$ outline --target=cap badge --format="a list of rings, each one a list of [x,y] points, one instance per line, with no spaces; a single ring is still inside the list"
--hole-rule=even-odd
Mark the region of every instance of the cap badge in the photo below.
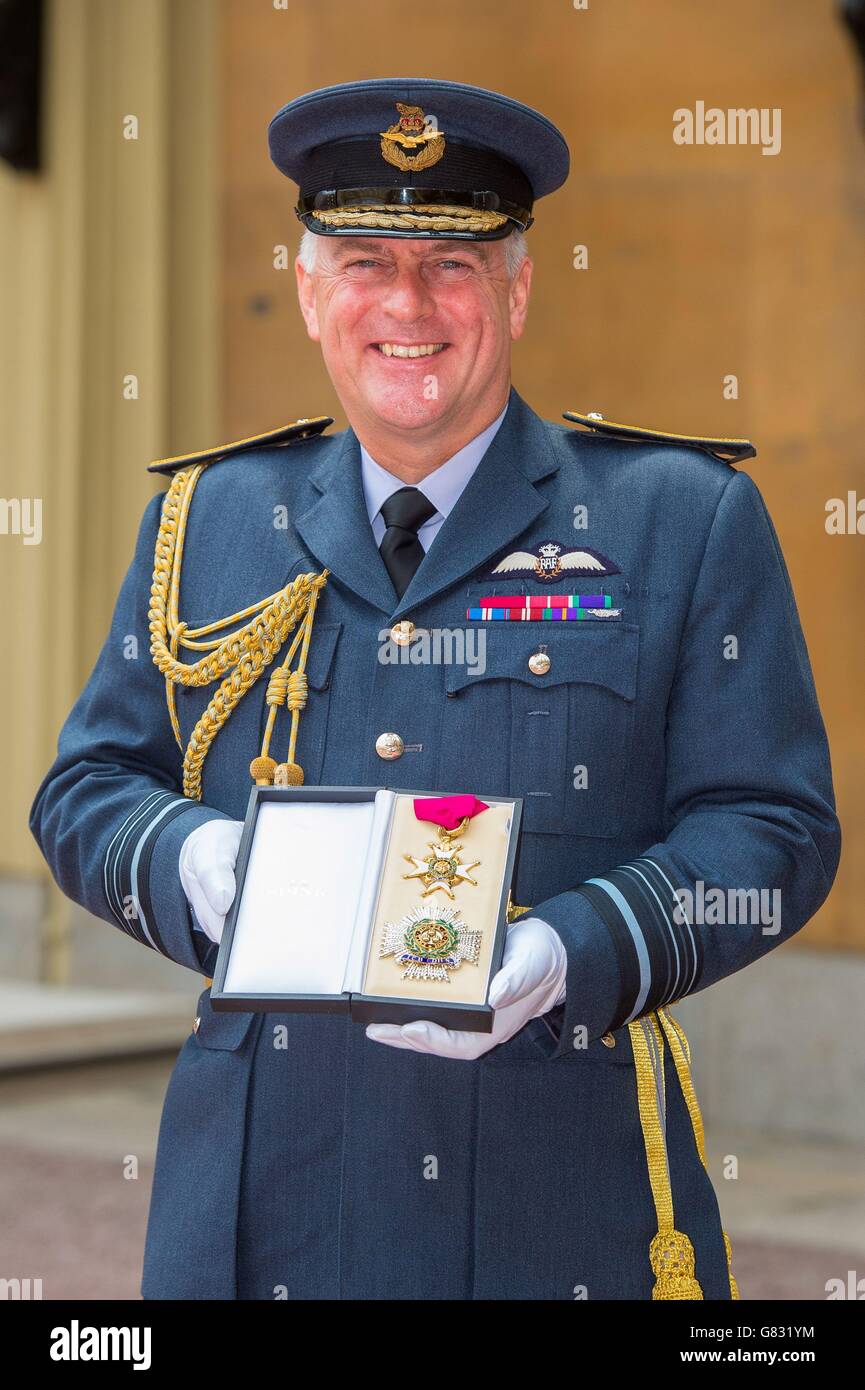
[[[428,128],[427,120],[421,107],[396,102],[396,107],[400,115],[398,121],[384,132],[380,132],[382,157],[390,164],[404,171],[415,171],[427,168],[437,163],[443,156],[445,149],[444,135],[436,128]]]

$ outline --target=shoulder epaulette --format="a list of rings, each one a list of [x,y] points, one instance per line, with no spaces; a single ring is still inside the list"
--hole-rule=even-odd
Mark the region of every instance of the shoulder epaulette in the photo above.
[[[155,461],[148,466],[148,471],[162,473],[172,473],[185,466],[221,459],[254,447],[289,446],[320,434],[333,423],[333,417],[322,416],[300,419],[287,425],[247,438],[196,452]]]
[[[665,443],[697,447],[726,463],[732,464],[756,456],[756,450],[752,443],[745,439],[693,436],[657,431],[638,426],[627,425],[607,420],[599,413],[582,414],[566,411],[562,417],[601,434],[627,441]]]

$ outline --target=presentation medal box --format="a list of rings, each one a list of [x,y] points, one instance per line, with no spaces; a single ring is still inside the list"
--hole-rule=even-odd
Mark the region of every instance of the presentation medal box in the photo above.
[[[360,1023],[431,1020],[451,1029],[491,1032],[494,1012],[487,1001],[490,984],[501,963],[518,845],[522,800],[464,794],[442,795],[382,788],[256,787],[252,790],[236,867],[237,893],[223,932],[210,996],[216,1010],[347,1012]]]

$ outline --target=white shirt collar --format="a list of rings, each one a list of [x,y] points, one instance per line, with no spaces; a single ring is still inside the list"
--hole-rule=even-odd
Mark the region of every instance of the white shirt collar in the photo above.
[[[501,413],[489,426],[420,482],[418,487],[434,506],[441,517],[447,517],[479,464],[503,420],[507,409],[507,403]],[[370,522],[374,520],[387,498],[406,484],[379,465],[360,443],[363,488]]]

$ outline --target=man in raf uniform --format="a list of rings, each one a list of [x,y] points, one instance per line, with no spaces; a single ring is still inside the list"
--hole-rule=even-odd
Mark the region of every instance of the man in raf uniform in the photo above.
[[[536,201],[565,182],[569,153],[560,132],[540,114],[497,93],[430,79],[391,79],[336,86],[292,100],[270,123],[272,159],[300,187],[297,213],[306,228],[297,265],[300,306],[350,424],[335,435],[321,417],[159,465],[171,486],[147,507],[109,635],[33,805],[31,827],[62,889],[89,910],[207,979],[235,887],[233,869],[252,771],[257,782],[375,785],[522,796],[524,816],[513,920],[489,1000],[496,1010],[492,1034],[449,1031],[432,1022],[362,1027],[342,1015],[215,1012],[206,987],[166,1091],[141,1286],[146,1299],[735,1299],[738,1294],[705,1154],[684,1036],[667,1007],[746,966],[801,929],[827,896],[840,854],[828,749],[788,573],[757,486],[735,465],[755,454],[748,442],[667,434],[567,411],[564,425],[540,419],[510,384],[510,344],[523,333],[532,274],[523,239]],[[470,666],[380,659],[386,641],[409,649],[425,632],[482,631],[485,659]],[[745,899],[779,890],[782,920],[721,921],[683,906],[705,896]],[[124,638],[149,634],[153,662],[125,662]],[[305,637],[296,669],[283,663],[292,631]],[[284,1025],[289,1046],[274,1047],[274,1024]]]

